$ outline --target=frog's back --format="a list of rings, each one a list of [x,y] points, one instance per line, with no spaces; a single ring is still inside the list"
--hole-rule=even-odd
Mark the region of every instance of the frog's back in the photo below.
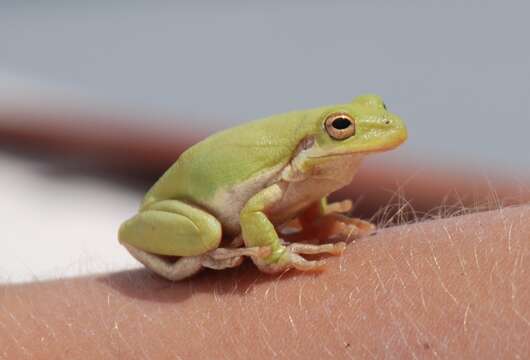
[[[315,126],[308,122],[304,121],[306,112],[292,112],[250,122],[215,134],[189,148],[178,159],[153,186],[146,195],[143,206],[153,202],[168,199],[179,199],[186,200],[199,204],[209,204],[219,191],[225,194],[232,192],[232,188],[253,179],[259,178],[265,182],[269,178],[275,176],[280,169],[288,162],[297,145],[308,134],[308,127]]]

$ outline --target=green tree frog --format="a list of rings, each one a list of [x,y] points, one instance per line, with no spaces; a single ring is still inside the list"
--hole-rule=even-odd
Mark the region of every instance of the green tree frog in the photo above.
[[[328,204],[326,198],[329,194],[350,183],[365,155],[395,148],[407,139],[407,130],[401,119],[388,111],[381,98],[375,95],[362,95],[348,103],[280,114],[253,121],[215,134],[188,148],[150,189],[145,196],[138,213],[122,224],[119,230],[119,240],[136,259],[161,276],[174,281],[189,277],[204,268],[221,269],[238,266],[248,256],[262,272],[277,273],[293,268],[304,271],[322,269],[325,261],[305,259],[304,254],[341,254],[348,240],[372,233],[375,228],[371,223],[344,215],[351,209],[351,200]],[[302,241],[311,238],[318,242]]]

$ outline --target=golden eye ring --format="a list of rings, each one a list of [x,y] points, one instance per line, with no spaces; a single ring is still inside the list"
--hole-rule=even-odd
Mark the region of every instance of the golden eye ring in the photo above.
[[[334,113],[327,116],[324,123],[327,133],[334,139],[339,140],[343,140],[352,136],[355,135],[355,121],[349,114],[345,113]]]

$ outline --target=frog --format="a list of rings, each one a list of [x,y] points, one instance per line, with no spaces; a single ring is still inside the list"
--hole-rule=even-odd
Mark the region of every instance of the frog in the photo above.
[[[275,274],[294,269],[301,271],[322,271],[326,266],[322,256],[340,256],[352,240],[373,234],[376,228],[371,222],[349,216],[353,205],[350,199],[334,202],[328,202],[329,195],[351,183],[365,156],[394,149],[407,140],[407,128],[399,116],[390,112],[380,96],[366,93],[346,103],[287,112],[250,121],[214,134],[187,148],[146,193],[136,214],[121,225],[118,232],[119,242],[145,267],[171,281],[183,280],[206,268],[218,270],[237,267],[248,257],[262,273]]]

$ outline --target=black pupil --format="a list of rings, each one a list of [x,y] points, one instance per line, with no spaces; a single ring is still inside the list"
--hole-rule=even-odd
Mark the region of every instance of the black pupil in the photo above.
[[[351,124],[351,122],[349,119],[342,117],[333,120],[332,125],[334,128],[340,130],[348,128]]]

